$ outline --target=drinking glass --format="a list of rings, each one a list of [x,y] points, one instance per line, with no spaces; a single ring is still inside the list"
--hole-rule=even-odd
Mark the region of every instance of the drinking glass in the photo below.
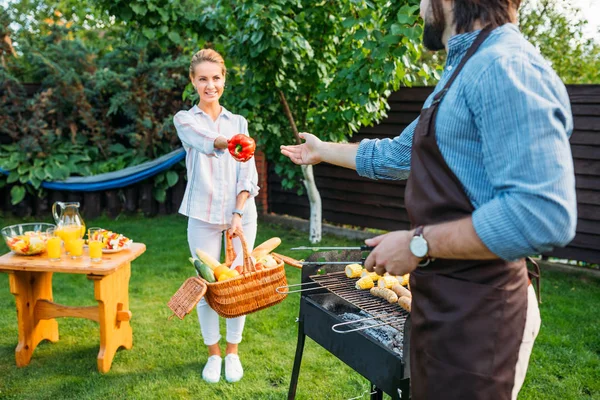
[[[46,232],[47,236],[46,249],[49,261],[59,261],[61,254],[61,245],[62,241],[59,235],[59,231],[55,228],[49,228]]]
[[[102,259],[102,249],[104,245],[103,241],[103,237],[101,233],[101,228],[90,228],[88,231],[88,240],[89,252],[90,258],[92,262],[100,262]]]
[[[69,243],[70,254],[72,259],[78,259],[82,257],[83,253],[83,248],[84,240],[80,238],[72,239]]]

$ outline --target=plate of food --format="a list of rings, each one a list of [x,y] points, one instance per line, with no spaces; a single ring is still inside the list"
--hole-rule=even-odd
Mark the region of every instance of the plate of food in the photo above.
[[[101,229],[97,231],[96,230],[95,235],[101,236],[104,246],[101,251],[108,254],[112,253],[116,253],[129,248],[133,242],[128,238],[121,234],[104,229]]]
[[[125,246],[112,249],[108,249],[104,248],[103,247],[102,252],[106,254],[117,253],[130,247],[129,245]]]

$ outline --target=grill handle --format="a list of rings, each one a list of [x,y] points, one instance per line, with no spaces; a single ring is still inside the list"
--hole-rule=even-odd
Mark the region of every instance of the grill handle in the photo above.
[[[338,327],[345,326],[369,320],[379,319],[383,319],[386,317],[373,317],[367,318],[335,324],[331,327],[332,331],[333,331],[339,334],[344,334],[352,332],[360,331],[368,329],[391,324],[397,322],[397,317],[393,316],[391,321],[386,322],[378,323],[380,324],[367,325],[357,328],[345,330],[339,330]]]

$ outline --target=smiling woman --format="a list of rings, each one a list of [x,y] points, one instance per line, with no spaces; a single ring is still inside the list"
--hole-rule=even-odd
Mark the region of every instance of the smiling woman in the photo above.
[[[252,141],[248,133],[248,123],[244,117],[233,114],[220,105],[219,100],[225,89],[226,68],[222,56],[214,50],[204,49],[194,55],[190,64],[189,77],[199,97],[199,103],[190,109],[178,112],[174,118],[175,127],[186,151],[187,186],[179,212],[188,217],[188,241],[191,254],[195,256],[197,248],[218,260],[221,253],[223,232],[227,230],[226,234],[243,233],[248,247],[253,248],[257,229],[257,213],[254,198],[258,193],[257,172],[254,158],[246,159],[249,148],[247,142]],[[220,380],[222,361],[220,347],[219,317],[203,298],[197,308],[204,343],[208,346],[209,357],[202,375],[207,382],[215,383]],[[227,320],[227,345],[225,361],[225,377],[230,383],[242,379],[243,369],[236,351],[241,340],[245,322],[245,316]],[[241,264],[243,253],[240,242],[237,238],[233,243],[237,257],[231,265],[232,269]],[[226,151],[228,144],[232,145],[236,157]]]

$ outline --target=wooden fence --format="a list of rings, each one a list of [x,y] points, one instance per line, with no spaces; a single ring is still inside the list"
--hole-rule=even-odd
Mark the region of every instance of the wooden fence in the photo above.
[[[570,141],[575,165],[578,209],[577,237],[566,247],[545,255],[596,263],[600,263],[600,85],[574,85],[567,87],[571,101],[575,128]],[[360,177],[353,171],[325,164],[321,164],[315,167],[316,182],[322,197],[323,219],[336,223],[390,230],[405,229],[410,227],[403,199],[405,186],[404,181],[375,181]],[[391,95],[389,100],[390,110],[386,119],[376,126],[363,128],[352,139],[355,143],[365,138],[391,138],[400,134],[407,125],[417,117],[424,102],[434,88],[428,87],[405,88]],[[269,192],[268,197],[269,211],[309,218],[309,204],[306,196],[300,197],[281,188],[280,179],[271,169],[268,178]]]

